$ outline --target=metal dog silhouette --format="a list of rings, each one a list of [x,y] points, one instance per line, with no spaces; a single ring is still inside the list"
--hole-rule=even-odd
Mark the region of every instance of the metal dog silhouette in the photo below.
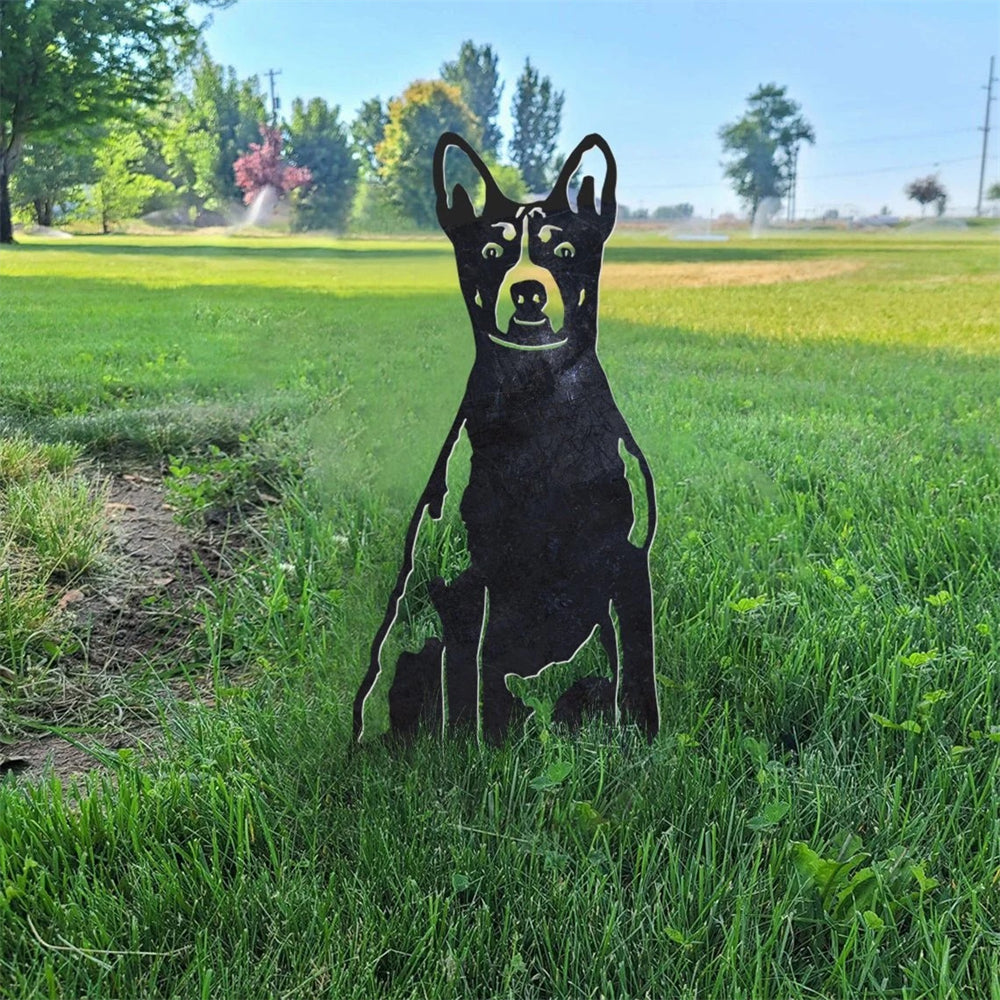
[[[433,580],[428,589],[442,626],[442,637],[429,639],[418,653],[401,653],[389,694],[390,729],[395,736],[411,737],[421,724],[445,725],[452,730],[480,725],[487,740],[502,740],[511,722],[516,702],[507,685],[508,675],[534,676],[551,664],[569,660],[598,628],[614,679],[583,678],[558,700],[555,717],[574,720],[584,707],[635,721],[651,739],[660,725],[655,686],[649,551],[657,522],[651,469],[617,406],[596,352],[599,280],[605,244],[616,221],[616,163],[607,142],[595,133],[583,139],[566,161],[552,192],[544,200],[523,204],[505,197],[480,157],[461,136],[446,132],[439,140],[432,164],[439,222],[454,246],[460,286],[471,319],[476,353],[465,394],[406,534],[403,562],[381,626],[373,639],[369,668],[354,702],[354,740],[363,736],[365,703],[382,669],[382,651],[412,572],[417,535],[424,515],[440,519],[447,490],[447,464],[463,431],[472,449],[469,479],[459,509],[467,531],[470,566],[451,582]],[[525,248],[530,262],[550,272],[563,303],[564,321],[559,331],[552,328],[544,284],[530,279],[510,285],[514,312],[506,330],[497,329],[497,305],[505,277],[520,261]],[[444,157],[451,146],[463,150],[485,183],[485,207],[478,215],[466,190],[456,183],[448,199]],[[621,448],[633,456],[642,472],[648,518],[642,545],[630,542],[636,511]],[[598,203],[592,176],[584,177],[572,207],[569,186],[585,152],[596,147],[604,156],[607,170]]]

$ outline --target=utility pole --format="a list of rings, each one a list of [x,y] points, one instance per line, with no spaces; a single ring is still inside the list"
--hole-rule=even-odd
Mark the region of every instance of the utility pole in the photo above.
[[[984,126],[980,129],[983,133],[983,139],[981,165],[976,212],[977,217],[981,215],[981,211],[989,134],[990,128],[990,111],[993,98],[992,93],[992,85],[997,79],[994,75],[994,68],[995,56],[991,56],[988,82],[986,86],[987,94]]]
[[[270,90],[272,121],[272,127],[276,127],[277,123],[277,113],[280,106],[280,100],[275,93],[275,85],[274,80],[275,76],[280,75],[282,71],[278,70],[269,69],[266,73],[270,81]]]

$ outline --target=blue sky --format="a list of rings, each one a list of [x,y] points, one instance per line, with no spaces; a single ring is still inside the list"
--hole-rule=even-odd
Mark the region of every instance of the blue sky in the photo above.
[[[888,2],[841,0],[746,2],[567,2],[467,0],[460,3],[306,0],[243,0],[217,13],[205,37],[212,57],[246,76],[280,68],[275,84],[286,110],[294,97],[324,97],[350,119],[365,98],[396,96],[414,79],[435,77],[465,39],[493,46],[506,82],[500,124],[509,137],[509,101],[526,57],[566,93],[560,147],[566,152],[586,133],[599,130],[610,142],[619,162],[619,201],[632,207],[691,202],[700,216],[738,210],[738,202],[721,176],[718,128],[743,114],[746,96],[766,81],[785,85],[815,129],[818,142],[800,152],[798,200],[799,216],[836,209],[870,214],[885,205],[898,214],[917,211],[901,190],[914,177],[938,171],[956,209],[972,210],[976,202],[989,58],[1000,53],[1000,4],[967,0]],[[1000,108],[994,101],[986,183],[1000,179]]]

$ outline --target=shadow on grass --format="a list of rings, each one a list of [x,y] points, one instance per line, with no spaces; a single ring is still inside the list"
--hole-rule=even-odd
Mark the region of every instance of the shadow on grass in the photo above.
[[[106,256],[190,257],[213,260],[240,258],[271,258],[278,262],[286,260],[438,260],[451,255],[451,247],[443,236],[429,233],[417,237],[379,238],[344,241],[338,246],[296,244],[295,239],[259,238],[234,235],[233,242],[204,243],[161,237],[130,238],[126,237],[85,237],[86,242],[66,241],[20,243],[14,246],[35,251],[55,251]],[[760,261],[771,262],[837,257],[845,254],[878,255],[928,251],[940,254],[944,240],[929,241],[924,245],[861,242],[813,244],[805,241],[780,243],[767,239],[745,243],[710,243],[706,244],[671,242],[660,236],[649,242],[634,242],[630,236],[611,240],[604,259],[616,263],[710,263]]]
[[[453,415],[471,365],[473,346],[460,296],[448,290],[421,294],[417,308],[412,294],[376,292],[341,298],[317,290],[232,286],[123,290],[120,281],[21,277],[11,280],[15,319],[20,303],[31,303],[30,319],[45,335],[44,343],[7,352],[0,391],[0,434],[20,428],[46,439],[68,439],[85,444],[91,454],[135,453],[155,457],[210,443],[229,451],[267,427],[315,420],[315,441],[332,466],[405,481],[407,488],[418,488]],[[855,371],[891,370],[897,363],[974,385],[984,360],[948,348],[821,338],[783,343],[737,329],[706,332],[618,319],[602,322],[599,352],[623,397],[633,401],[639,427],[645,398],[654,399],[661,372],[695,372],[710,382],[724,375],[739,379],[763,367],[780,380],[806,386],[815,373],[836,388]]]
[[[616,263],[708,263],[758,261],[786,261],[880,254],[900,254],[900,246],[851,245],[843,246],[828,244],[820,246],[800,245],[768,245],[766,241],[749,245],[713,244],[702,245],[680,244],[655,245],[620,243],[612,241],[605,250],[605,261]],[[939,253],[940,247],[927,247]]]
[[[116,240],[108,243],[63,241],[51,243],[21,243],[16,246],[33,251],[55,251],[110,256],[162,256],[206,258],[211,259],[272,257],[278,260],[297,259],[340,260],[409,259],[439,259],[452,251],[443,238],[439,241],[427,240],[426,245],[378,246],[375,242],[360,241],[350,246],[306,246],[286,245],[276,240],[262,240],[256,245],[222,244],[174,243],[165,241],[161,244],[153,244]]]

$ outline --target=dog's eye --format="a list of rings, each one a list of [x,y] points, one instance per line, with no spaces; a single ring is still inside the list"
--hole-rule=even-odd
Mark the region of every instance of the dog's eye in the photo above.
[[[483,247],[482,256],[487,259],[495,259],[501,257],[503,253],[503,247],[495,242],[490,242]]]
[[[556,257],[571,257],[575,256],[575,248],[570,242],[562,242],[555,247],[553,252]]]

